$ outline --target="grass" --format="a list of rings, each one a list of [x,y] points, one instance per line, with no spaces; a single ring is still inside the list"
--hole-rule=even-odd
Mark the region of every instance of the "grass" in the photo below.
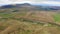
[[[4,26],[0,28],[4,30],[0,32],[0,34],[51,34],[58,33],[56,34],[60,33],[60,28],[55,26],[49,26],[51,27],[47,26],[48,27],[44,26],[43,26],[29,22],[24,22],[26,21],[23,22],[16,20],[11,19],[10,21],[10,19],[8,20],[7,21],[2,23],[2,26]],[[2,28],[5,27],[5,29]],[[12,25],[7,25],[10,24]],[[8,27],[7,28],[7,26],[8,26]],[[54,29],[53,30],[53,28],[54,28]],[[59,28],[59,29],[58,30],[58,28]],[[50,31],[50,29],[51,29],[51,30]],[[56,32],[56,30],[57,30],[57,31]],[[51,33],[51,31],[52,31],[52,32]]]
[[[56,22],[60,22],[60,14],[56,14],[55,13],[54,18]]]
[[[57,26],[57,25],[51,24],[49,23],[47,24],[47,23],[42,23],[43,22],[37,21],[38,20],[28,19],[28,17],[27,18],[24,18],[26,14],[26,12],[25,13],[18,13],[17,11],[13,11],[13,13],[0,13],[0,17],[2,17],[2,18],[0,18],[0,34],[60,34],[60,26]],[[54,18],[56,18],[55,20],[57,21],[60,21],[58,20],[60,18],[58,14],[57,15],[54,15],[55,17]],[[35,18],[36,17],[35,14],[29,14],[29,17],[31,16],[31,17]],[[17,18],[18,16],[19,18]],[[58,17],[55,16],[58,16]],[[57,18],[59,18],[57,19]],[[8,10],[7,10],[8,11]],[[17,12],[17,13],[16,12]],[[27,12],[28,13],[28,12]],[[22,16],[22,17],[21,17]]]
[[[8,14],[0,13],[0,17],[6,17],[4,18],[11,17],[12,17],[12,14]]]
[[[25,16],[27,14],[25,13],[8,13],[10,14],[6,13],[0,13],[0,17],[6,18],[13,17]]]

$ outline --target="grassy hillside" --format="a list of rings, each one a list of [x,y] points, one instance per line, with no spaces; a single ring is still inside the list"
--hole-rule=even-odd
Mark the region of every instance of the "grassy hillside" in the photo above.
[[[27,10],[23,9],[25,10],[13,8],[11,9],[6,9],[0,10],[0,34],[60,34],[60,24],[56,23],[55,24],[55,20],[57,21],[58,20],[59,21],[60,17],[59,19],[59,14],[55,15],[56,12],[50,11],[34,11],[30,10],[32,11]],[[54,20],[55,17],[56,18],[57,16],[57,19]],[[52,15],[54,15],[54,18],[53,17]]]
[[[60,22],[60,14],[56,14],[55,13],[54,18],[56,22]]]
[[[60,27],[56,25],[50,24],[46,24],[38,22],[32,22],[24,20],[20,21],[22,20],[12,19],[3,19],[1,20],[0,21],[0,34],[59,34],[60,32]]]

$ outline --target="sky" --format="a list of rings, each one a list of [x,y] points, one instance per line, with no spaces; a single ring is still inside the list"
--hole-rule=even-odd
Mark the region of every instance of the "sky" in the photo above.
[[[0,0],[0,5],[8,4],[12,4],[21,3],[27,3],[38,4],[49,4],[56,5],[60,6],[60,0]]]

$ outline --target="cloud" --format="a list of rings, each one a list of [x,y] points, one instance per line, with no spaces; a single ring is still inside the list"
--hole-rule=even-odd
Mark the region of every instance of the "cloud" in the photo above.
[[[28,2],[36,2],[45,1],[47,0],[0,0],[0,4],[6,4],[13,3],[17,3]]]
[[[59,1],[60,1],[60,0],[4,0],[0,0],[0,4],[10,4],[21,3],[26,3],[24,2],[31,3],[37,3],[35,4],[39,3],[38,4],[42,3],[55,5],[59,5],[60,3]]]

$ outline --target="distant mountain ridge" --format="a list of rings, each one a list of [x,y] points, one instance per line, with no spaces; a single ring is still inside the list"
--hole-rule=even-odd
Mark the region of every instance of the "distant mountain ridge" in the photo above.
[[[60,10],[60,6],[43,6],[46,4],[42,5],[33,5],[28,3],[25,3],[21,4],[13,4],[1,6],[0,9],[11,8],[28,8],[34,10]]]
[[[10,8],[19,7],[26,6],[30,6],[30,4],[26,3],[22,4],[16,4],[4,5],[0,7],[1,8]]]

